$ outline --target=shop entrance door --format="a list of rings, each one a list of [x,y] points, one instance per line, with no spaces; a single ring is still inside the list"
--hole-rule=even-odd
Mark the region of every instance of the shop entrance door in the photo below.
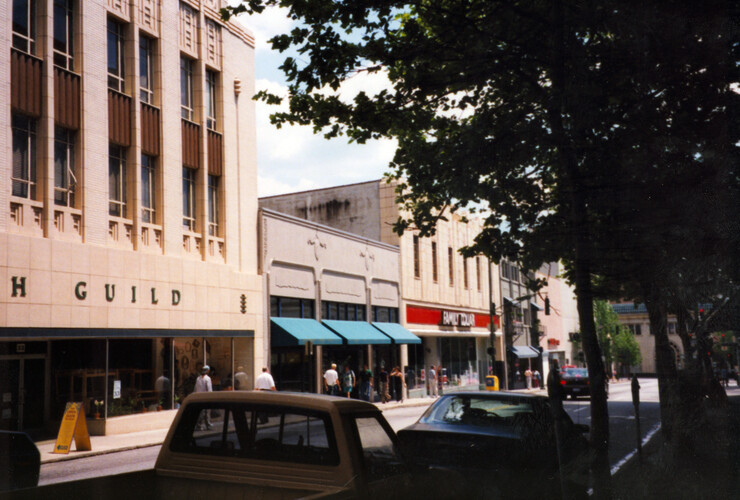
[[[3,356],[0,360],[0,430],[10,430],[15,431],[42,428],[44,423],[44,412],[45,396],[44,392],[45,380],[45,357],[41,356]]]

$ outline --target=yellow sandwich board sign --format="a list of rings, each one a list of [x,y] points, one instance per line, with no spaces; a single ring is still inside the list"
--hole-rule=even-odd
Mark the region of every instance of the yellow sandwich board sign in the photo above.
[[[62,454],[68,454],[70,450],[72,441],[74,438],[76,451],[91,451],[91,445],[90,437],[88,432],[82,403],[72,402],[68,402],[66,406],[55,445],[53,453]]]

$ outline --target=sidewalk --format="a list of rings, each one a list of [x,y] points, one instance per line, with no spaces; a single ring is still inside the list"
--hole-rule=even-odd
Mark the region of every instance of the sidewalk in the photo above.
[[[35,443],[41,455],[41,464],[64,461],[148,447],[161,445],[170,429],[164,429],[152,430],[103,436],[90,436],[92,451],[75,451],[73,443],[72,450],[66,455],[53,453],[55,440],[40,441]],[[419,398],[407,399],[402,402],[374,403],[381,411],[390,410],[398,408],[428,406],[435,400],[433,398]]]

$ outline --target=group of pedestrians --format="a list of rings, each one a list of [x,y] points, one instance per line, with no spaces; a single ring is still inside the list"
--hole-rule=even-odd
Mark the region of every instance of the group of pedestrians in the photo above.
[[[406,386],[403,373],[399,366],[395,366],[389,374],[383,365],[377,377],[377,387],[373,372],[369,368],[367,364],[363,365],[358,377],[349,365],[344,365],[342,373],[338,373],[336,363],[332,363],[330,368],[323,374],[325,394],[337,396],[341,395],[351,399],[353,391],[359,390],[359,398],[365,401],[373,401],[373,389],[376,388],[382,404],[392,400],[403,401]]]
[[[527,389],[532,389],[532,388],[536,389],[540,388],[541,382],[541,374],[536,368],[533,372],[529,367],[525,372],[525,376]]]

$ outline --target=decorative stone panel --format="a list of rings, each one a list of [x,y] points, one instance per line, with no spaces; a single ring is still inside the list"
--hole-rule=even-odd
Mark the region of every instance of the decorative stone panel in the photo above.
[[[138,25],[148,31],[155,36],[159,36],[159,0],[137,0],[137,19]]]
[[[206,63],[215,68],[221,70],[221,50],[222,44],[221,27],[214,21],[210,19],[206,19]]]
[[[180,49],[197,58],[198,54],[197,52],[198,38],[198,13],[191,7],[181,2],[180,5]]]
[[[222,0],[203,0],[203,3],[204,7],[209,8],[217,12],[218,12],[221,7],[222,7]]]
[[[126,0],[107,0],[107,5],[109,11],[126,20],[130,20],[129,6],[129,2]]]

